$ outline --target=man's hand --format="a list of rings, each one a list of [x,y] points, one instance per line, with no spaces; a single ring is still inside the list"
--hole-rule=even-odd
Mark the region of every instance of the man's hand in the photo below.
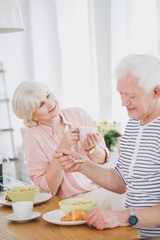
[[[123,214],[124,211],[112,211],[102,208],[95,208],[95,209],[88,213],[85,217],[85,219],[88,225],[91,226],[92,226],[100,230],[102,230],[106,228],[114,228],[120,226],[127,226],[129,225],[127,221],[125,225],[121,224],[120,219],[121,219],[120,214]]]
[[[76,163],[75,160],[78,160],[83,158],[78,154],[69,150],[61,150],[63,151],[58,152],[62,154],[60,155],[56,155],[58,156],[57,159],[60,164],[64,170],[66,172],[70,172],[81,171],[83,168],[83,164],[84,166],[85,162],[83,163]]]

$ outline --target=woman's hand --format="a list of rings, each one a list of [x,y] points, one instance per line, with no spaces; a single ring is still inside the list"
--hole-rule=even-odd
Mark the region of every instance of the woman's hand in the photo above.
[[[99,133],[93,133],[93,134],[91,133],[89,134],[87,134],[85,139],[81,142],[83,149],[87,151],[95,147],[96,146],[99,139]]]
[[[77,163],[73,160],[76,159],[74,160],[82,159],[82,157],[78,154],[69,150],[64,150],[60,152],[64,154],[62,155],[57,155],[57,159],[61,166],[64,170],[66,172],[73,172],[78,171],[80,172],[83,168],[84,163]],[[59,150],[58,152],[60,153]]]
[[[64,171],[60,164],[59,163],[57,159],[59,158],[57,157],[61,157],[64,155],[61,153],[54,153],[51,164],[49,166],[45,173],[45,177],[48,185],[51,191],[52,195],[56,195],[57,192],[62,182],[63,178]]]
[[[95,209],[88,213],[85,217],[85,219],[88,225],[91,226],[92,226],[100,230],[102,230],[106,228],[113,228],[117,227],[121,225],[119,219],[119,213],[116,211],[110,211],[106,209],[102,208],[95,208]]]
[[[61,151],[59,150],[67,149],[69,150],[72,146],[77,144],[80,138],[79,137],[79,131],[76,127],[75,129],[70,129],[67,131],[66,132],[63,137],[57,149],[57,150]]]

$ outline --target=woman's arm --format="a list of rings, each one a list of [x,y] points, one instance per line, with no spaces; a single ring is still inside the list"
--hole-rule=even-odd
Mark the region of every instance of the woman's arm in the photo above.
[[[80,141],[83,149],[87,154],[88,158],[92,161],[96,163],[101,164],[108,162],[111,156],[110,152],[109,151],[106,146],[103,135],[101,133],[97,132],[98,133],[91,134],[87,134],[85,139]],[[81,120],[83,123],[83,124],[81,123],[82,126],[91,127],[96,127],[91,117],[84,109],[80,109],[81,115]],[[91,153],[90,152],[89,150],[94,150],[95,147],[95,151]]]
[[[25,154],[27,162],[27,167],[28,173],[31,179],[34,183],[35,185],[39,186],[41,191],[46,192],[50,192],[54,195],[56,194],[61,184],[63,176],[63,170],[62,168],[54,156],[55,146],[52,141],[49,141],[48,134],[41,134],[40,130],[37,135],[37,133],[34,129],[29,129],[25,138],[24,146]]]
[[[107,152],[102,148],[97,145],[91,149],[87,151],[86,151],[88,156],[90,159],[91,160],[96,163],[101,164],[103,164],[106,160],[106,158]]]
[[[111,155],[109,151],[106,147],[103,136],[99,133],[93,134],[87,134],[86,138],[81,142],[83,148],[87,154],[89,158],[89,159],[98,164],[102,164],[109,161]]]
[[[53,157],[52,163],[50,165],[45,173],[46,180],[49,187],[51,191],[52,195],[56,195],[57,192],[59,187],[60,187],[63,177],[63,174],[64,172],[61,166],[57,160],[57,159]]]

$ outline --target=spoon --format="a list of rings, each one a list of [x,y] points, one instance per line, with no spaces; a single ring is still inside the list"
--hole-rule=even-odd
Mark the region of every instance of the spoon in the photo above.
[[[77,160],[74,158],[70,156],[68,157],[71,159],[76,163],[82,163],[86,161],[86,159],[77,159]]]
[[[0,184],[0,185],[4,187],[8,190],[13,192],[13,190],[12,189],[7,187],[1,183]]]

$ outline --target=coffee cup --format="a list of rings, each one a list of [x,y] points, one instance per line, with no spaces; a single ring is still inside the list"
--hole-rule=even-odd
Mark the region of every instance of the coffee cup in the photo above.
[[[20,202],[16,202],[12,203],[12,208],[14,213],[16,217],[20,219],[24,219],[28,218],[31,214],[33,209],[33,202],[31,201],[18,201]]]
[[[79,129],[80,137],[83,141],[86,137],[86,135],[91,133],[94,134],[92,133],[97,133],[97,128],[96,127],[84,126],[79,126],[78,129]]]

